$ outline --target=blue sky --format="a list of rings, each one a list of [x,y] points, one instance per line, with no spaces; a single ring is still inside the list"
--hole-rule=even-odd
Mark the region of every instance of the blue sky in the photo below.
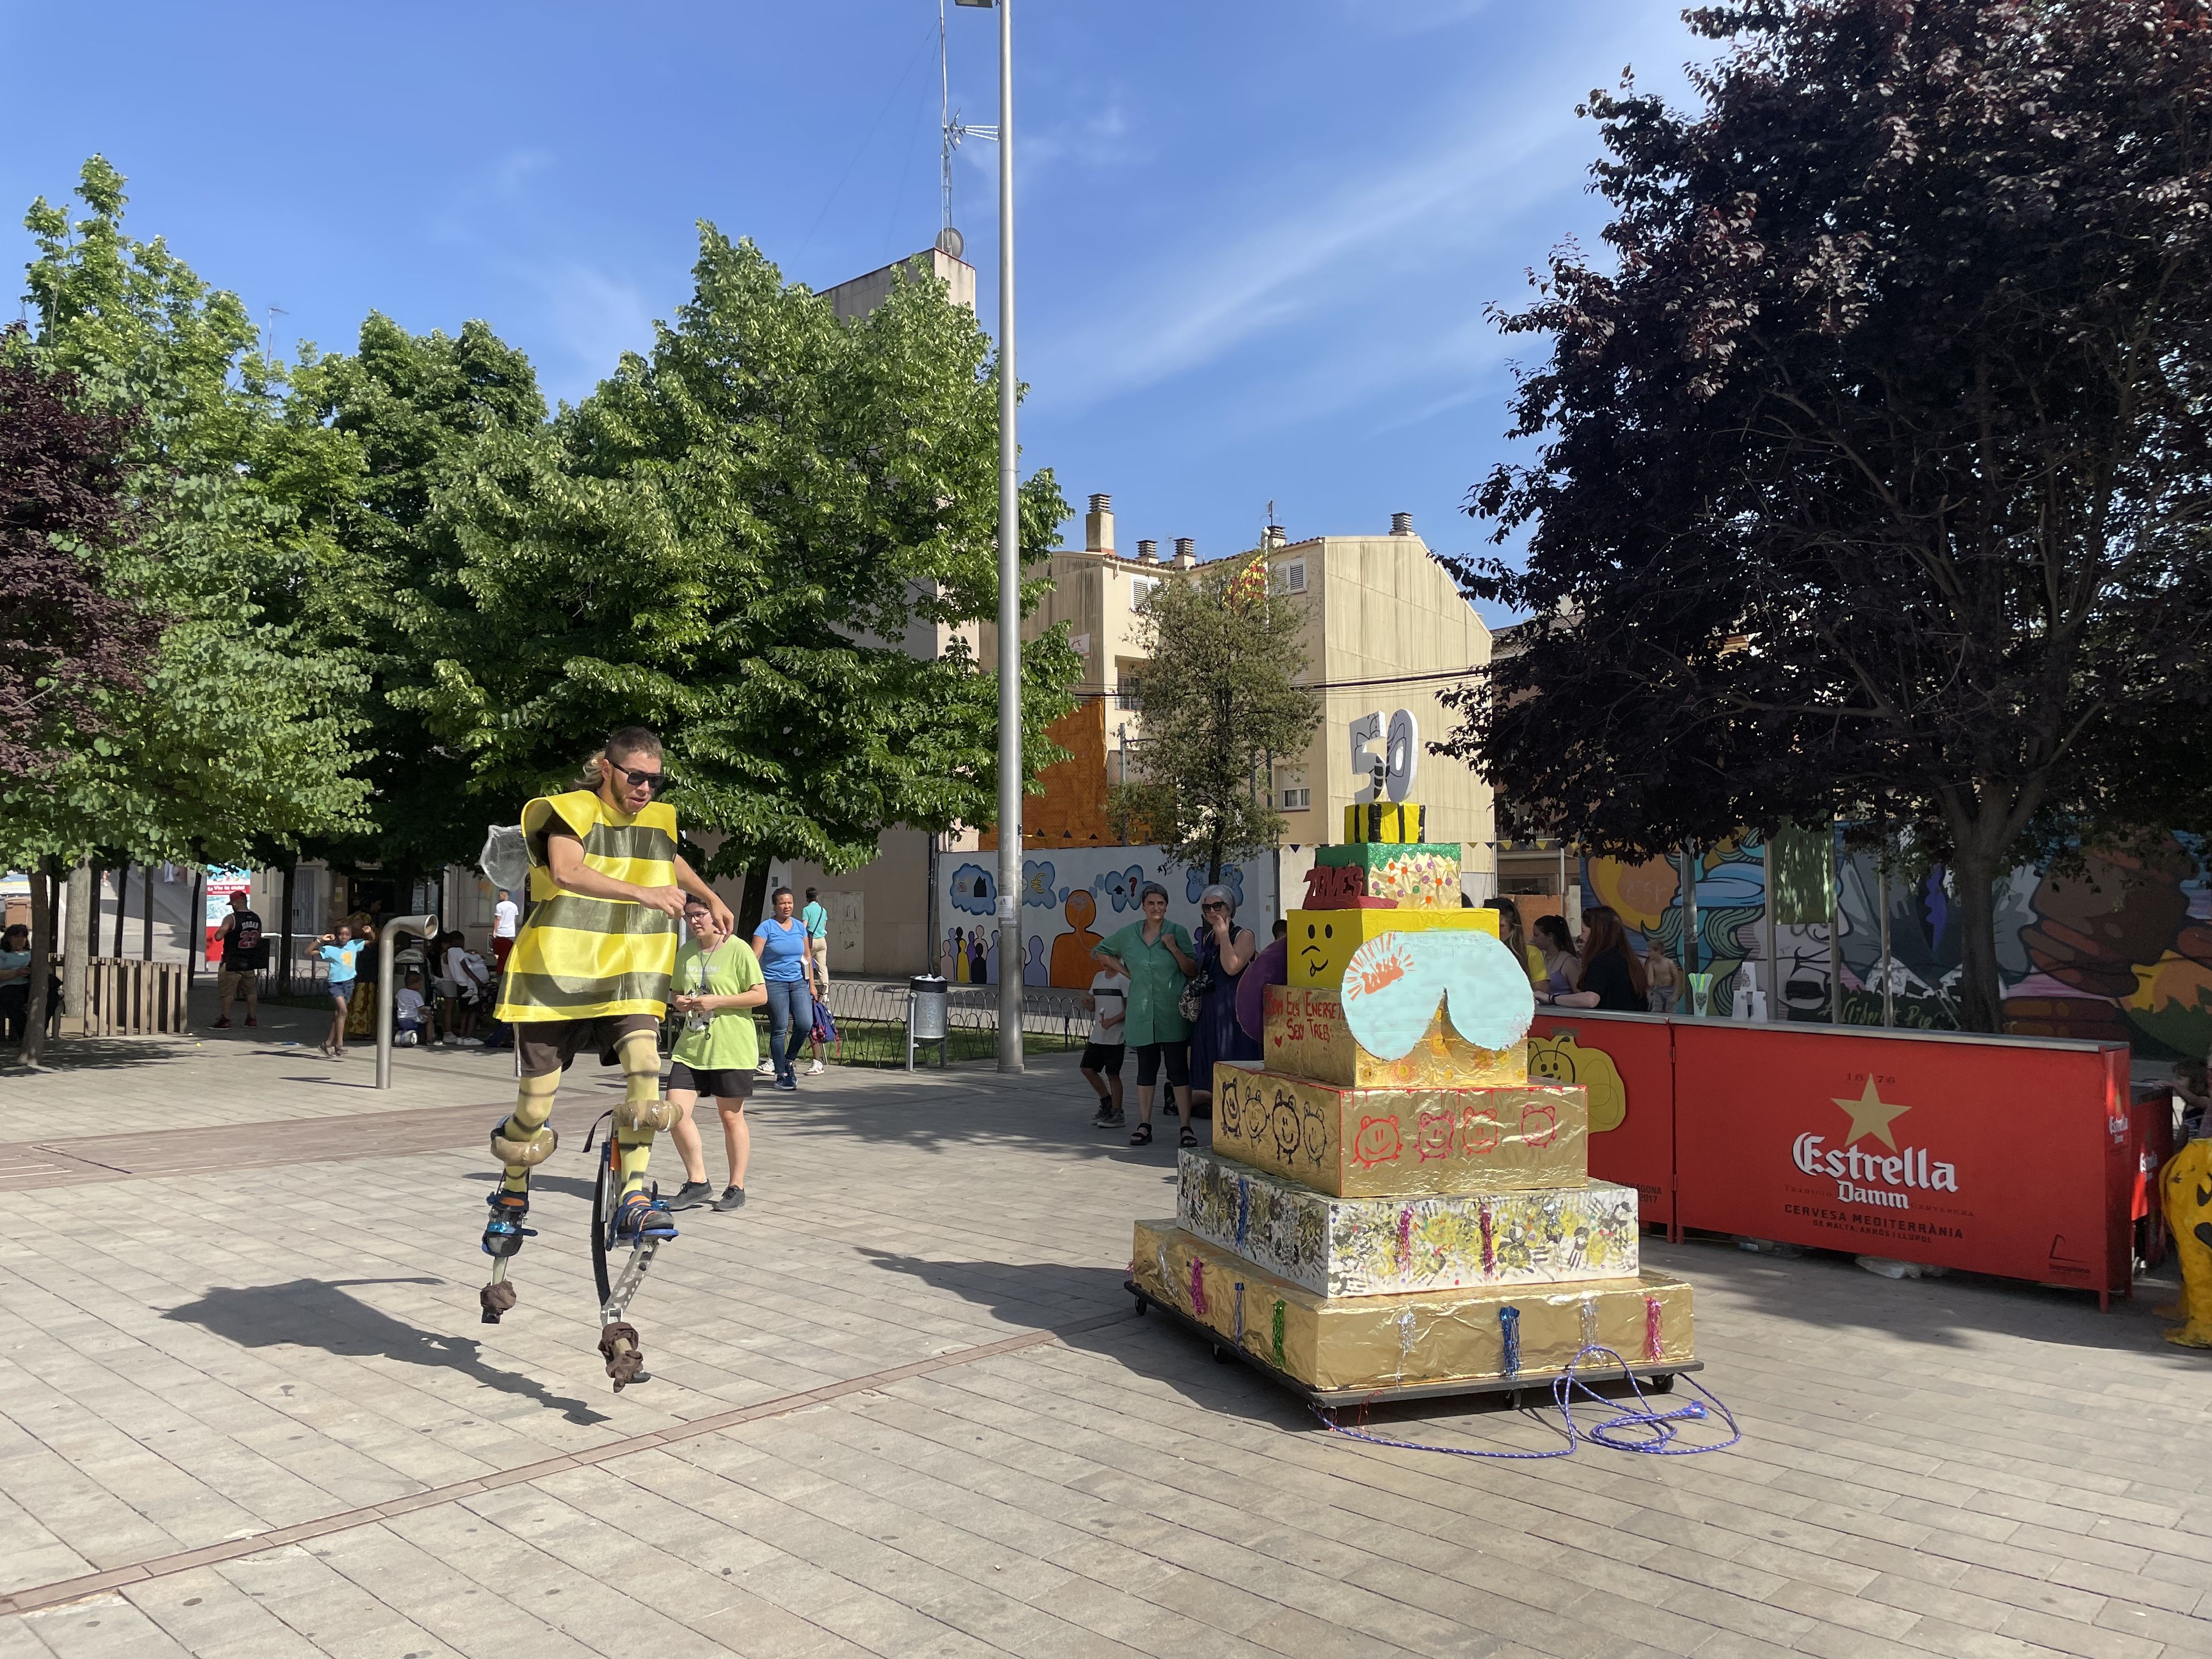
[[[1017,0],[1018,366],[1033,389],[1024,417],[1024,469],[1050,464],[1078,511],[1089,491],[1114,493],[1122,543],[1192,535],[1206,557],[1253,544],[1270,498],[1292,535],[1379,531],[1402,509],[1440,551],[1473,551],[1485,532],[1457,508],[1505,444],[1510,356],[1484,307],[1522,301],[1526,270],[1568,235],[1594,245],[1601,205],[1586,190],[1597,134],[1574,105],[1632,64],[1643,85],[1679,96],[1684,62],[1709,56],[1663,0]],[[790,278],[823,288],[927,244],[939,228],[935,0],[738,0],[720,5],[531,3],[67,6],[0,0],[0,35],[18,70],[0,106],[0,195],[11,263],[28,256],[20,209],[66,193],[85,155],[102,151],[131,178],[132,229],[155,234],[294,339],[345,349],[372,307],[420,331],[480,317],[533,357],[550,396],[576,399],[686,296],[697,218],[756,240]],[[950,16],[952,100],[972,123],[996,119],[995,15],[956,7]],[[995,151],[972,140],[956,170],[956,212],[995,325]]]

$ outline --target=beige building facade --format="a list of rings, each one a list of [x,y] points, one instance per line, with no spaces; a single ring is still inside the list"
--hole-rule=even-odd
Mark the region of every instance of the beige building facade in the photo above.
[[[1495,891],[1495,800],[1489,784],[1462,763],[1426,752],[1454,724],[1440,695],[1486,667],[1491,656],[1491,631],[1401,513],[1389,531],[1372,535],[1322,536],[1291,542],[1271,532],[1267,546],[1231,556],[1267,558],[1273,600],[1304,611],[1308,665],[1301,679],[1321,689],[1324,720],[1304,753],[1278,761],[1272,784],[1275,804],[1288,822],[1281,861],[1285,902],[1295,903],[1316,845],[1341,840],[1345,807],[1355,804],[1368,780],[1357,769],[1351,729],[1364,716],[1379,715],[1385,728],[1397,710],[1410,712],[1419,735],[1414,781],[1408,798],[1426,805],[1429,839],[1462,843],[1466,890],[1480,902]],[[1025,638],[1064,623],[1084,665],[1075,690],[1105,705],[1106,783],[1120,781],[1127,755],[1143,738],[1129,688],[1145,667],[1142,602],[1160,581],[1180,580],[1202,568],[1188,538],[1163,559],[1154,541],[1139,540],[1127,554],[1119,549],[1110,496],[1091,496],[1083,548],[1052,555],[1053,591],[1024,625]],[[981,647],[994,648],[988,627]]]
[[[1385,735],[1366,742],[1367,751],[1380,757],[1394,713],[1408,711],[1419,732],[1414,775],[1406,798],[1425,805],[1428,840],[1462,843],[1463,888],[1480,902],[1494,892],[1495,800],[1490,784],[1461,761],[1427,752],[1428,745],[1446,738],[1455,722],[1440,696],[1486,667],[1490,657],[1491,631],[1401,513],[1385,534],[1315,537],[1267,550],[1276,602],[1301,606],[1307,614],[1308,682],[1322,688],[1324,719],[1303,756],[1279,760],[1273,778],[1275,804],[1287,822],[1281,879],[1293,902],[1312,863],[1314,846],[1342,839],[1345,808],[1356,803],[1370,781],[1356,766],[1352,729],[1364,716],[1379,715]]]

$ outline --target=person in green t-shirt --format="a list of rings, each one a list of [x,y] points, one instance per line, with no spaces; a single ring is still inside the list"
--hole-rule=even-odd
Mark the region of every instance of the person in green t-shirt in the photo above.
[[[1189,935],[1181,925],[1166,920],[1169,899],[1164,887],[1147,882],[1139,891],[1142,921],[1131,923],[1092,949],[1091,957],[1128,979],[1125,1042],[1136,1050],[1139,1122],[1129,1137],[1131,1146],[1149,1146],[1152,1138],[1152,1113],[1159,1067],[1164,1060],[1174,1104],[1182,1115],[1181,1146],[1196,1146],[1197,1138],[1192,1127],[1188,1042],[1190,1027],[1180,1013],[1179,1000],[1183,987],[1197,969]]]
[[[686,905],[684,918],[690,935],[676,957],[669,1007],[685,1022],[673,1051],[667,1097],[682,1115],[670,1133],[684,1166],[686,1181],[670,1203],[672,1210],[706,1203],[713,1189],[707,1180],[702,1140],[692,1115],[700,1094],[714,1096],[721,1118],[729,1163],[729,1183],[711,1206],[720,1212],[743,1207],[750,1134],[743,1112],[758,1061],[757,1037],[750,1011],[767,1003],[767,986],[751,948],[731,932],[702,899],[693,897]]]

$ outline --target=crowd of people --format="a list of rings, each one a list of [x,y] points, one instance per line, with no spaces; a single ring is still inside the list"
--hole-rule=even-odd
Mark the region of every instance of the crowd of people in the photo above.
[[[1180,1118],[1179,1146],[1197,1146],[1194,1118],[1209,1115],[1214,1063],[1260,1059],[1261,1044],[1237,1020],[1238,987],[1262,953],[1254,934],[1235,922],[1236,896],[1226,886],[1209,885],[1201,895],[1198,938],[1167,917],[1169,894],[1157,884],[1146,884],[1139,892],[1141,918],[1099,944],[1091,954],[1101,966],[1088,991],[1093,1027],[1079,1068],[1097,1099],[1096,1128],[1127,1127],[1121,1071],[1129,1049],[1135,1048],[1138,1121],[1127,1137],[1132,1146],[1152,1143],[1154,1101],[1164,1071],[1170,1096],[1164,1110]],[[1638,954],[1617,913],[1604,905],[1584,909],[1579,941],[1561,915],[1547,914],[1526,928],[1516,902],[1502,896],[1490,902],[1498,918],[1498,938],[1525,965],[1536,1001],[1565,1008],[1670,1013],[1681,1006],[1682,975],[1662,952]],[[1279,919],[1273,937],[1283,939],[1287,924]],[[1261,971],[1280,975],[1283,964],[1272,963]]]
[[[1101,967],[1090,988],[1094,1027],[1079,1066],[1099,1103],[1093,1125],[1105,1129],[1126,1127],[1121,1073],[1127,1050],[1135,1049],[1138,1121],[1129,1133],[1130,1146],[1149,1146],[1153,1137],[1153,1107],[1163,1070],[1170,1095],[1167,1110],[1181,1119],[1180,1145],[1196,1146],[1194,1116],[1210,1109],[1210,1083],[1215,1061],[1259,1059],[1261,1044],[1237,1022],[1238,986],[1261,951],[1252,932],[1236,924],[1237,896],[1225,885],[1208,885],[1200,895],[1198,938],[1167,917],[1169,894],[1158,884],[1146,884],[1139,892],[1140,918],[1101,942],[1091,953]]]
[[[1542,915],[1526,931],[1516,903],[1502,896],[1489,902],[1498,915],[1498,937],[1525,964],[1537,1002],[1561,1007],[1635,1012],[1674,1012],[1680,1008],[1683,981],[1680,971],[1661,951],[1638,953],[1619,915],[1608,906],[1593,906],[1582,912],[1583,934],[1577,942],[1564,917],[1556,914]]]

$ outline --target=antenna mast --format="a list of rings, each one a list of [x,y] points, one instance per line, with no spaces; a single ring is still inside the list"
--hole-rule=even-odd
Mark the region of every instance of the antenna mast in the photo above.
[[[953,156],[964,138],[972,137],[995,142],[1000,136],[997,125],[966,125],[950,105],[945,0],[939,0],[939,19],[941,113],[941,228],[937,246],[954,258],[962,257],[965,241],[953,227],[952,214]]]

